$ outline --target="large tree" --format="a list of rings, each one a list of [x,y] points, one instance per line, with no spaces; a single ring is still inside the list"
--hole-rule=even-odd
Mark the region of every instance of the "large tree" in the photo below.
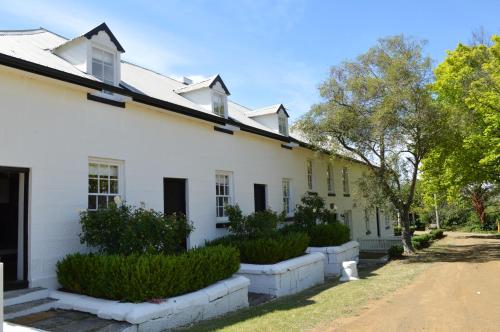
[[[412,253],[409,213],[414,197],[418,173],[421,162],[433,145],[439,132],[440,116],[433,106],[433,101],[428,86],[432,79],[431,60],[422,54],[424,43],[410,39],[400,35],[379,40],[376,45],[352,61],[347,61],[331,68],[329,77],[320,87],[320,93],[324,101],[316,105],[294,125],[310,142],[320,148],[349,154],[365,163],[370,170],[363,182],[369,198],[384,198],[399,212],[403,233],[403,245],[407,253]]]
[[[424,161],[423,178],[429,192],[441,192],[441,197],[445,197],[450,201],[464,195],[469,199],[481,223],[484,224],[486,219],[486,209],[488,201],[494,193],[500,178],[500,36],[495,36],[490,46],[478,43],[471,46],[459,44],[435,70],[436,80],[432,87],[438,102],[447,120],[441,131],[446,133]]]

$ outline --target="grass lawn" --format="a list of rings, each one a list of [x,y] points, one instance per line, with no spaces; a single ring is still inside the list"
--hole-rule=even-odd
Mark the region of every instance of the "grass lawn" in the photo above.
[[[361,280],[345,283],[341,283],[336,280],[329,280],[321,285],[291,296],[285,297],[254,307],[241,310],[217,319],[203,322],[182,331],[202,331],[213,330],[236,331],[299,331],[306,330],[326,324],[338,318],[351,316],[357,314],[368,301],[377,299],[405,285],[419,274],[431,265],[423,262],[412,260],[393,261],[382,267],[369,270],[365,269],[360,271]]]

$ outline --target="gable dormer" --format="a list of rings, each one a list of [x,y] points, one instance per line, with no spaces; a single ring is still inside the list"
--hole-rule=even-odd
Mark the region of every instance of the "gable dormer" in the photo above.
[[[125,51],[114,35],[106,24],[104,23],[86,33],[63,44],[52,51],[54,53],[72,64],[82,71],[93,76],[103,82],[108,84],[117,86],[120,82],[120,72],[121,54]]]
[[[190,81],[185,81],[186,86],[175,90],[176,93],[181,95],[194,103],[199,105],[210,112],[221,117],[228,118],[228,105],[227,98],[230,94],[220,75],[216,75],[197,83],[186,84]]]
[[[254,120],[278,133],[284,136],[289,136],[288,120],[289,116],[283,104],[277,104],[270,106],[266,107],[249,112],[246,115]]]

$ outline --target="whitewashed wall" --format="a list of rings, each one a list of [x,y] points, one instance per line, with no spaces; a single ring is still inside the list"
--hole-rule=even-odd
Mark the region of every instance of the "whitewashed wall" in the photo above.
[[[82,249],[78,237],[80,229],[78,210],[87,208],[88,164],[89,157],[109,158],[124,161],[125,199],[134,205],[144,201],[148,207],[163,210],[163,177],[188,178],[188,218],[194,222],[195,229],[190,239],[190,246],[202,245],[204,241],[225,234],[226,230],[216,229],[215,202],[215,171],[220,170],[234,172],[235,200],[246,214],[254,210],[253,183],[262,183],[268,185],[268,205],[279,212],[282,208],[281,178],[291,178],[293,197],[297,204],[306,187],[306,158],[315,156],[312,152],[303,148],[283,149],[279,141],[243,132],[236,132],[232,135],[215,132],[212,124],[177,114],[147,108],[141,104],[131,103],[124,109],[86,100],[86,90],[71,85],[0,67],[0,165],[31,168],[29,222],[29,278],[31,286],[55,287],[56,283],[54,265],[64,255]],[[364,232],[363,207],[352,208],[353,197],[342,197],[341,167],[346,161],[334,161],[336,197],[327,197],[328,203],[334,202],[340,211],[352,209],[355,233]],[[317,189],[322,196],[326,196],[326,163],[315,162]],[[355,179],[360,176],[363,167],[348,161],[352,191],[355,186]]]

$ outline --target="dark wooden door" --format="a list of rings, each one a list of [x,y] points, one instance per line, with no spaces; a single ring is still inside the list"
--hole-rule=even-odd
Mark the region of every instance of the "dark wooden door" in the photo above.
[[[266,185],[262,184],[254,184],[254,196],[255,212],[266,210],[267,206],[266,205]]]
[[[175,213],[178,214],[182,214],[186,215],[186,179],[172,178],[164,178],[164,213],[168,215]]]
[[[3,172],[0,175],[0,260],[4,265],[4,277],[6,289],[10,289],[9,285],[17,281],[18,247],[18,234],[19,222],[18,218],[19,204],[19,174],[15,173]]]

